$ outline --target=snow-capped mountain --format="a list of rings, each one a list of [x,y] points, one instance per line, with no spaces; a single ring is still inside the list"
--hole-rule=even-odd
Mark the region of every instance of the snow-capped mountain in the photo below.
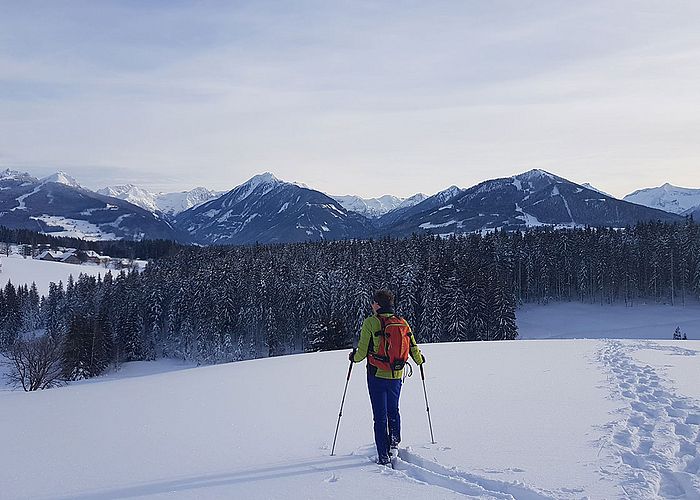
[[[114,198],[108,197],[80,187],[76,180],[61,172],[39,180],[26,173],[7,170],[0,174],[0,225],[12,228],[24,228],[59,236],[69,236],[92,240],[127,239],[171,239],[188,240],[187,235],[180,233],[159,217],[130,203]]]
[[[82,187],[74,178],[62,171],[60,171],[41,179],[41,182],[44,183],[52,182],[65,185],[70,187],[82,189]]]
[[[583,226],[608,226],[621,227],[641,221],[650,220],[677,221],[679,217],[662,211],[615,199],[542,170],[536,169],[512,177],[488,180],[468,189],[456,193],[451,197],[443,196],[443,203],[437,206],[433,203],[430,207],[415,205],[413,214],[405,214],[384,227],[384,231],[391,234],[402,235],[418,232],[450,234],[501,228],[507,230],[546,225],[566,227]]]
[[[606,196],[607,197],[611,198],[615,198],[615,197],[604,191],[593,186],[589,183],[584,183],[580,185],[586,188],[597,192]]]
[[[336,201],[321,192],[280,180],[268,172],[254,177],[220,197],[183,212],[176,217],[176,226],[192,235],[194,241],[201,244],[236,244],[288,242],[315,240],[333,240],[369,236],[370,226],[368,219],[346,210]]]
[[[638,190],[624,197],[624,200],[641,205],[666,211],[674,214],[687,215],[700,208],[700,189],[686,188],[674,186],[666,182],[662,186]]]
[[[379,225],[383,227],[390,226],[397,223],[402,220],[406,220],[426,211],[429,211],[442,205],[447,200],[462,192],[462,189],[454,185],[433,195],[422,199],[418,203],[399,206],[397,208],[381,217],[378,221]]]
[[[223,192],[212,191],[202,187],[198,187],[188,191],[165,193],[161,192],[155,193],[131,184],[106,187],[97,191],[97,192],[104,195],[121,199],[155,213],[162,213],[173,217],[179,213],[204,203],[221,195]]]
[[[408,198],[401,198],[391,195],[386,195],[376,198],[364,198],[353,195],[331,195],[331,197],[337,201],[347,210],[355,212],[369,218],[378,218],[387,213],[398,208],[409,207],[421,202],[428,196],[422,193],[419,193]]]

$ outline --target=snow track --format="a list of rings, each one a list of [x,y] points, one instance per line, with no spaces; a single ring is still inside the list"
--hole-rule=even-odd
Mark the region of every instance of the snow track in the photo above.
[[[434,461],[428,460],[413,452],[410,448],[399,450],[399,457],[396,461],[394,468],[406,477],[429,485],[447,489],[460,494],[481,499],[517,500],[554,500],[556,496],[542,493],[522,483],[494,480],[461,471],[454,467],[448,468]]]
[[[677,498],[700,500],[700,406],[692,399],[678,395],[656,372],[653,367],[636,362],[630,354],[636,350],[645,349],[661,350],[678,355],[697,355],[697,352],[682,348],[648,343],[625,343],[607,340],[599,351],[598,358],[608,372],[614,395],[626,401],[627,405],[621,411],[625,418],[610,424],[612,431],[608,448],[616,465],[600,469],[603,474],[612,479],[617,478],[625,496],[636,499]]]

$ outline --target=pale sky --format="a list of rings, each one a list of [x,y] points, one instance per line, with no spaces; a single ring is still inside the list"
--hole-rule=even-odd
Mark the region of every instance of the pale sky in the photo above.
[[[363,195],[433,193],[454,184],[466,188],[483,180],[541,168],[579,183],[587,182],[618,197],[637,189],[667,183],[700,188],[700,3],[696,1],[530,1],[526,0],[392,1],[122,1],[62,1],[0,0],[0,168],[20,168],[38,175],[63,169],[91,188],[129,181],[154,190],[181,190],[200,185],[224,191],[263,171],[330,193]]]

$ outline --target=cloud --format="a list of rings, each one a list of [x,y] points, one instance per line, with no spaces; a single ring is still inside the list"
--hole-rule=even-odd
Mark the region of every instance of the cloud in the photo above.
[[[464,186],[538,165],[621,196],[645,183],[699,184],[694,172],[699,154],[697,117],[700,43],[697,38],[700,4],[677,2],[673,8],[653,2],[519,2],[499,1],[384,4],[369,2],[303,2],[292,5],[275,2],[124,3],[90,2],[10,5],[0,25],[0,153],[5,163],[68,166],[90,165],[85,174],[98,172],[106,182],[136,175],[151,187],[158,183],[185,189],[197,183],[224,190],[265,169],[328,191],[378,195],[390,190],[399,195],[438,190],[455,183]]]

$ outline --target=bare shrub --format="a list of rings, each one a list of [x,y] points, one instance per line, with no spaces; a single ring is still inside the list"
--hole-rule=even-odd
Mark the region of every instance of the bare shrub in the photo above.
[[[20,387],[26,391],[41,390],[62,385],[63,381],[61,362],[62,351],[60,343],[49,336],[46,335],[30,339],[19,339],[4,353],[8,359],[7,363],[12,370],[6,376],[11,386]]]

